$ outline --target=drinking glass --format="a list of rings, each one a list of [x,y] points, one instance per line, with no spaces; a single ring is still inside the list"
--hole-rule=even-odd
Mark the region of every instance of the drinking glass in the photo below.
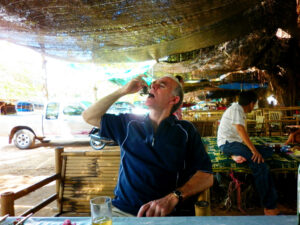
[[[90,200],[91,213],[92,225],[112,225],[112,209],[111,198],[107,196],[99,196],[101,197],[97,197]]]

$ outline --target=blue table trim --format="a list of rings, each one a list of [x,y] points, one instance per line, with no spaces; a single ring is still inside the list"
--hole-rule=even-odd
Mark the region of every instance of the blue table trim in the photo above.
[[[297,225],[297,216],[291,215],[283,215],[281,216],[214,216],[192,217],[154,217],[150,218],[148,217],[141,218],[133,217],[113,217],[113,225],[186,225],[184,224],[191,225],[245,225]],[[76,225],[90,225],[92,220],[88,217],[30,217],[25,223],[25,225],[62,225],[65,219],[70,219],[72,223],[76,222]],[[16,219],[10,216],[5,222],[0,225],[8,225]]]

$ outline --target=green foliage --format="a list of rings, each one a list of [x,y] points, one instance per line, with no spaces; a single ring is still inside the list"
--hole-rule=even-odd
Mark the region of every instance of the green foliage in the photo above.
[[[6,65],[0,63],[0,99],[29,99],[38,97],[39,98],[43,98],[42,90],[43,86],[42,83],[42,78],[37,76],[37,74],[31,74],[37,71],[30,71],[29,68],[23,67],[19,65],[15,68],[10,67]]]

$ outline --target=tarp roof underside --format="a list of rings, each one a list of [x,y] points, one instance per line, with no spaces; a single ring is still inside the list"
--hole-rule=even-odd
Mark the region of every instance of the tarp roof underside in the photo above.
[[[185,52],[221,43],[232,39],[268,25],[277,8],[281,8],[280,4],[291,1],[273,0],[147,0],[100,0],[2,0],[0,4],[0,39],[6,40],[16,44],[29,47],[48,55],[70,60],[102,63],[109,62],[130,62],[143,61],[151,59],[158,59],[173,54]],[[287,12],[283,9],[282,15]]]

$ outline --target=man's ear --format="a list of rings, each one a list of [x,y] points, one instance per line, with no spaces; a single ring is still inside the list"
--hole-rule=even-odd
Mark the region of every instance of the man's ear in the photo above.
[[[172,101],[171,99],[171,103],[174,105],[176,104],[180,101],[180,97],[178,96],[173,96]]]

